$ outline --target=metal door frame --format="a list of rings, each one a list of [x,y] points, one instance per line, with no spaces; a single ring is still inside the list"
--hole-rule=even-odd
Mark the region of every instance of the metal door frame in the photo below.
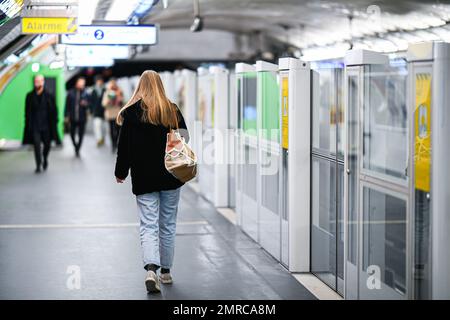
[[[284,149],[282,146],[282,135],[283,117],[282,112],[283,104],[282,85],[284,77],[288,79],[288,117],[289,115],[289,97],[291,93],[289,92],[290,86],[289,75],[290,69],[285,70],[280,70],[279,73],[280,107],[279,128],[280,136],[280,144],[279,181],[280,193],[278,206],[280,222],[280,264],[288,269],[289,267],[289,211],[289,199],[288,195],[289,189],[288,176],[289,164],[289,149]],[[287,261],[284,261],[283,256],[283,222],[285,216],[285,220],[288,224],[287,235],[287,257],[285,257]],[[286,171],[284,166],[285,162],[287,167]]]
[[[415,83],[416,79],[416,74],[420,73],[424,70],[431,75],[431,79],[432,83],[434,78],[433,69],[434,62],[430,60],[425,60],[423,61],[414,61],[408,63],[408,100],[409,112],[408,116],[410,133],[409,140],[411,147],[409,151],[409,168],[408,172],[410,181],[409,185],[410,199],[410,211],[409,213],[411,220],[409,231],[409,240],[411,244],[410,265],[410,269],[411,275],[410,279],[411,297],[409,298],[415,299],[416,291],[416,284],[414,279],[415,261],[416,256],[415,245],[415,236],[416,238],[415,229],[416,225],[415,220],[415,207],[416,203],[415,190],[415,172],[414,167],[415,145],[415,103],[416,87]],[[432,272],[432,223],[432,207],[430,207],[429,234],[429,251],[430,273]],[[431,85],[431,116],[433,113],[433,83]],[[432,295],[432,278],[430,278],[429,291],[430,294],[429,299]],[[431,160],[430,168],[431,180],[432,182],[433,161]],[[433,132],[433,122],[431,118],[431,129]],[[431,148],[433,148],[433,141],[431,136]],[[433,192],[431,188],[430,193]]]
[[[235,150],[236,148],[235,159],[236,189],[237,193],[235,196],[235,205],[238,216],[238,225],[242,228],[243,217],[242,208],[242,191],[243,185],[242,180],[242,170],[243,148],[242,138],[243,132],[242,124],[243,110],[243,83],[244,75],[241,73],[235,73],[236,97],[236,109],[237,107],[236,116],[236,129],[234,137],[235,141]]]
[[[349,155],[350,137],[348,127],[348,123],[350,111],[349,104],[349,78],[356,76],[357,80],[357,112],[356,117],[359,123],[361,122],[361,118],[359,112],[361,108],[363,95],[361,89],[363,86],[363,78],[361,75],[363,72],[363,66],[353,66],[351,67],[346,67],[344,71],[344,94],[345,116],[344,122],[345,138],[344,163],[344,215],[343,213],[344,219],[344,298],[347,298],[349,289],[348,286],[349,277],[347,275],[348,267],[347,267],[349,252],[349,218],[349,178],[350,172],[348,159]],[[356,138],[358,151],[360,150],[360,145],[359,136],[360,126],[358,125],[356,129],[357,139]],[[359,258],[358,245],[357,243],[356,254],[356,261],[358,264]],[[359,275],[359,269],[356,265],[356,280],[358,283]],[[356,239],[359,239],[359,226],[356,229]],[[359,286],[356,287],[356,296],[359,297]],[[359,170],[359,165],[357,165],[355,169]],[[357,172],[355,176],[359,177],[359,172]],[[359,157],[359,152],[356,153],[357,157]],[[359,159],[356,159],[358,164]],[[358,202],[356,207],[359,207]]]
[[[366,95],[366,87],[365,74],[369,65],[359,65],[346,67],[345,74],[345,124],[346,140],[344,169],[346,173],[344,181],[344,221],[345,225],[344,232],[344,297],[347,298],[349,293],[347,272],[348,250],[350,244],[348,241],[349,215],[349,178],[350,172],[348,160],[350,143],[349,145],[350,136],[348,129],[348,123],[350,111],[349,104],[349,76],[356,76],[358,85],[357,112],[356,116],[358,120],[356,132],[357,150],[356,154],[357,158],[357,170],[356,174],[358,195],[356,195],[356,203],[358,210],[356,217],[357,218],[356,251],[357,272],[356,279],[357,286],[356,291],[356,297],[360,299],[360,281],[363,263],[363,224],[364,220],[363,209],[363,187],[373,185],[380,187],[385,190],[391,190],[397,195],[403,195],[406,202],[406,249],[405,298],[410,298],[412,290],[411,261],[412,252],[411,225],[412,219],[411,190],[410,186],[411,180],[410,170],[409,169],[405,180],[394,178],[378,173],[363,168],[364,114],[367,96]],[[411,168],[411,159],[410,134],[410,123],[406,126],[407,134],[407,138],[408,168]],[[407,98],[406,102],[408,107],[410,105],[409,96],[409,86],[407,85],[406,90]],[[411,121],[410,111],[407,106],[407,121]],[[408,80],[411,75],[408,73]]]

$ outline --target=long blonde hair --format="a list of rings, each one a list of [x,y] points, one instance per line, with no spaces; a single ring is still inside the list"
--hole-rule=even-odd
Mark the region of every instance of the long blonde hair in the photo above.
[[[141,100],[141,107],[143,111],[142,121],[157,125],[164,125],[162,126],[173,128],[177,127],[178,122],[177,107],[167,98],[162,81],[158,73],[152,70],[147,70],[142,73],[137,86],[133,94],[130,99],[120,111],[117,117],[117,122],[120,126],[123,122],[123,118],[122,113],[124,110],[138,101]]]

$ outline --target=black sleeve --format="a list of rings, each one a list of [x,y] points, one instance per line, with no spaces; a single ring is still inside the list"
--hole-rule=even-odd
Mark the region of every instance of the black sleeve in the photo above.
[[[29,131],[31,124],[31,95],[29,94],[27,94],[25,104],[25,126]]]
[[[92,103],[91,94],[87,92],[87,89],[86,91],[85,89],[83,97],[84,96],[83,100],[84,99],[86,101],[87,105],[84,107],[88,110],[86,111],[92,112],[91,107],[92,107]]]
[[[125,117],[123,123],[120,129],[118,141],[117,156],[115,170],[115,175],[117,178],[124,179],[128,176],[128,174],[130,167],[129,141],[130,137],[130,128],[128,122]]]
[[[52,136],[55,141],[59,146],[61,143],[58,132],[58,112],[56,104],[55,97],[49,93],[48,97],[49,101],[49,112],[51,119],[51,130]]]
[[[178,126],[180,134],[185,140],[185,142],[189,142],[190,138],[189,132],[187,127],[183,116],[181,112],[177,106],[177,112],[179,121],[178,122]]]
[[[58,115],[55,98],[53,95],[49,94],[49,98],[50,104],[49,103],[51,114],[52,112],[53,119],[52,119],[54,123],[58,123]]]
[[[65,117],[67,117],[69,116],[70,98],[70,92],[68,92],[66,97],[65,106],[65,113],[64,111]]]
[[[94,108],[96,99],[96,95],[95,90],[94,88],[90,94],[88,94],[89,106],[89,111],[92,113],[90,114],[94,114]]]

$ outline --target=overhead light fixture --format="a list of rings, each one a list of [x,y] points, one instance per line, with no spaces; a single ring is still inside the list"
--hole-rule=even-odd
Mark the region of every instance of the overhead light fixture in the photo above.
[[[268,51],[263,51],[261,55],[263,60],[270,61],[274,60],[274,54],[272,52]]]
[[[202,31],[203,27],[203,21],[201,17],[200,16],[196,16],[195,15],[194,20],[190,28],[190,31],[193,32],[198,32]]]
[[[94,59],[82,59],[76,58],[78,59],[70,59],[66,60],[66,63],[68,67],[108,67],[113,65],[114,63],[114,59],[110,58]]]
[[[199,0],[193,0],[194,2],[194,20],[190,28],[190,31],[193,32],[199,32],[203,30],[203,19],[200,15],[200,13]]]
[[[78,19],[78,23],[81,25],[89,25],[91,24],[93,19],[94,19],[95,13],[97,6],[99,0],[79,0],[78,5],[78,13],[79,11]]]
[[[387,39],[394,43],[397,48],[398,51],[406,51],[408,48],[408,41],[397,36],[389,36]]]
[[[293,54],[295,58],[299,58],[298,59],[302,57],[302,51],[300,49],[296,49],[298,50],[295,50]]]
[[[422,39],[424,41],[435,41],[440,40],[439,36],[434,33],[420,30],[416,32],[416,35]]]
[[[143,18],[149,14],[155,6],[155,5],[159,3],[160,0],[140,0],[138,4],[135,7],[135,9],[131,11],[127,18],[128,23],[135,24],[139,24],[139,20]],[[168,6],[168,0],[162,0],[162,5],[165,10]]]
[[[17,62],[18,60],[19,62],[19,57],[16,55],[14,54],[9,55],[6,59],[4,59],[3,63],[7,65],[9,65]]]
[[[434,34],[438,35],[441,40],[445,42],[450,42],[450,32],[449,30],[445,28],[439,27],[440,28],[435,28],[433,32],[434,32]]]
[[[56,61],[52,61],[49,65],[49,68],[52,69],[61,69],[63,68],[65,64],[64,60],[54,60]]]
[[[125,1],[121,0],[114,0],[105,17],[105,20],[120,21],[126,21],[132,14],[135,9],[139,6],[140,2],[139,0],[129,0]],[[152,5],[153,1],[151,1]]]
[[[302,60],[307,61],[312,61],[325,60],[339,58],[344,57],[346,52],[350,49],[350,44],[346,42],[344,43],[340,43],[335,45],[324,47],[304,48],[303,53]]]
[[[32,64],[31,67],[32,72],[35,73],[39,72],[40,68],[40,64],[36,62]]]

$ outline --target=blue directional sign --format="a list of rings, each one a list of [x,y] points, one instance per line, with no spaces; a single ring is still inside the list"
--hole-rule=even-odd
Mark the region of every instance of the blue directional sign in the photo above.
[[[95,38],[98,40],[102,40],[104,37],[104,33],[101,29],[97,29],[94,33]]]
[[[65,34],[61,36],[61,43],[65,44],[84,45],[154,45],[157,43],[158,29],[156,25],[106,25],[102,26],[98,25],[79,25],[76,34]]]

